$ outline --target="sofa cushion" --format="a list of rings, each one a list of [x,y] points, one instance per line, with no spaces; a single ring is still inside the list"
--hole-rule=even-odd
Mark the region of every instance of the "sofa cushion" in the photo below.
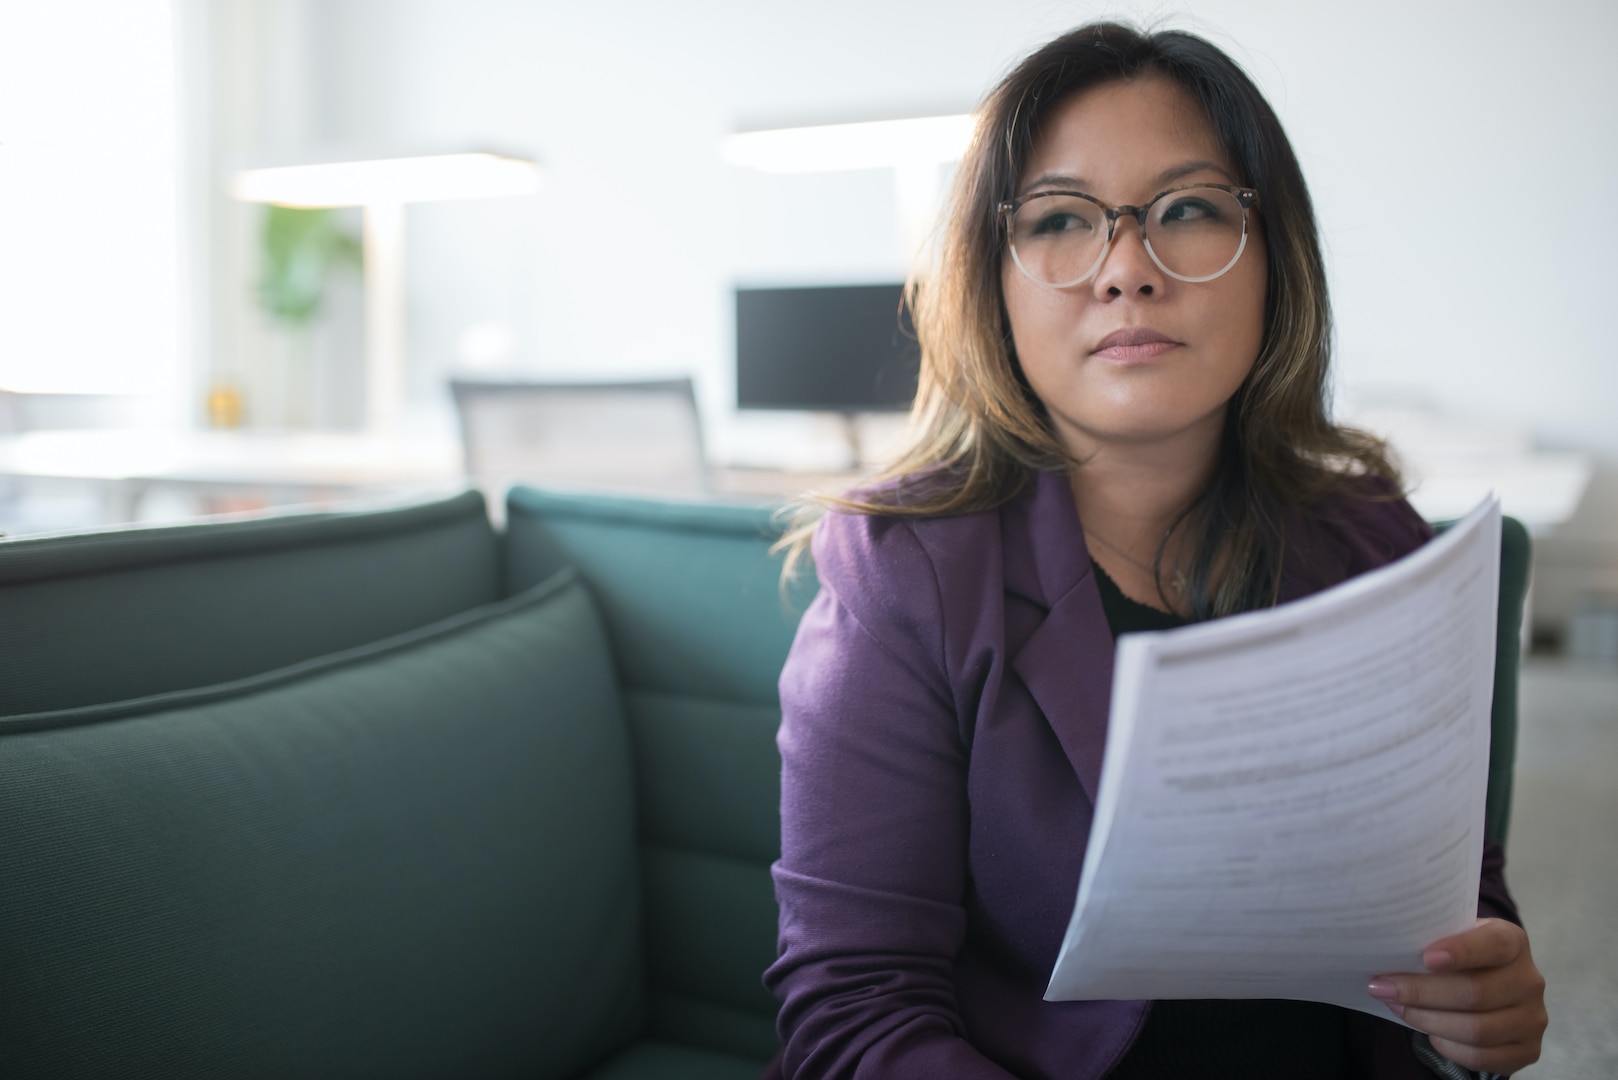
[[[114,701],[237,679],[390,636],[499,598],[498,545],[479,494],[469,493],[438,502],[392,509],[274,516],[251,520],[0,540],[0,716]]]
[[[810,575],[785,596],[780,587],[780,563],[768,551],[781,532],[769,508],[730,504],[665,502],[621,497],[555,493],[517,486],[508,493],[507,590],[518,591],[570,564],[578,569],[600,602],[625,686],[776,706],[778,676],[804,606],[818,587]]]
[[[585,590],[568,573],[521,595],[383,642],[226,685],[0,721],[0,1076],[572,1076],[628,1044],[642,1023],[633,795],[628,735],[602,630]]]
[[[776,1051],[775,1001],[761,985],[761,973],[775,959],[777,912],[768,866],[779,854],[778,676],[804,606],[817,586],[811,576],[784,595],[779,585],[780,563],[768,551],[780,531],[768,509],[720,504],[666,503],[515,488],[507,496],[507,587],[520,588],[566,564],[577,568],[600,605],[623,685],[634,737],[645,888],[649,1033],[653,1038],[764,1061]]]
[[[580,1080],[758,1080],[767,1066],[768,1062],[665,1043],[647,1041],[638,1043],[614,1057],[602,1066],[585,1074]]]

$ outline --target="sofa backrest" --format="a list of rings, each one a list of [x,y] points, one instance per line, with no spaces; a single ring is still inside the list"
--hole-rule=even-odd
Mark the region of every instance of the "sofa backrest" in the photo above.
[[[141,697],[236,679],[398,634],[499,597],[499,548],[479,493],[466,493],[446,500],[395,509],[314,514],[0,541],[0,717]]]
[[[1522,653],[1522,629],[1531,563],[1532,547],[1529,533],[1522,523],[1508,516],[1503,518],[1494,689],[1491,719],[1491,752],[1485,823],[1485,837],[1504,846],[1508,835],[1512,802],[1519,691],[1519,663]]]
[[[676,504],[603,496],[563,495],[516,487],[507,497],[507,589],[519,590],[567,565],[576,568],[601,609],[624,694],[635,750],[646,942],[649,1036],[760,1059],[774,1055],[776,1002],[761,986],[761,973],[775,958],[778,915],[768,866],[779,856],[778,676],[803,609],[817,585],[810,576],[784,595],[779,584],[780,563],[768,551],[779,532],[767,510],[737,506]]]
[[[637,844],[629,737],[603,628],[586,591],[567,571],[527,592],[385,639],[241,680],[119,702],[0,718],[0,1076],[149,1077],[574,1077],[630,1042],[643,1026]]]

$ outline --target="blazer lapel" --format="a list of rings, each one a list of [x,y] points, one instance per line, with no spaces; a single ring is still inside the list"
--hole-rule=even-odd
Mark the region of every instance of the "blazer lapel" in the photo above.
[[[1032,492],[1008,505],[1003,512],[1007,587],[1046,608],[1048,614],[1011,659],[1011,665],[1042,711],[1092,802],[1097,798],[1110,704],[1114,642],[1101,605],[1099,592],[1065,473],[1039,473]]]

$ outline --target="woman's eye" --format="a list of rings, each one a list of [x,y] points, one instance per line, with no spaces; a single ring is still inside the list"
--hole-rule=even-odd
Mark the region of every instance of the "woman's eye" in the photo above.
[[[1161,219],[1165,224],[1201,221],[1217,221],[1220,217],[1219,210],[1206,201],[1196,198],[1176,200],[1162,212]]]
[[[1091,225],[1082,215],[1068,211],[1053,211],[1042,215],[1035,221],[1033,235],[1048,235],[1090,229]]]

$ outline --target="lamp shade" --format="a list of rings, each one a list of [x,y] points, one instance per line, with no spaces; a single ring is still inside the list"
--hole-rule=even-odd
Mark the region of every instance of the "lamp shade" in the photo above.
[[[292,207],[315,208],[464,199],[528,194],[539,190],[540,168],[530,160],[485,152],[462,153],[276,167],[242,171],[232,179],[232,193],[241,200]]]
[[[960,159],[969,141],[973,123],[971,115],[947,115],[921,118],[763,130],[728,135],[722,145],[722,158],[732,164],[774,173],[817,172],[906,166],[921,163],[938,164]]]

